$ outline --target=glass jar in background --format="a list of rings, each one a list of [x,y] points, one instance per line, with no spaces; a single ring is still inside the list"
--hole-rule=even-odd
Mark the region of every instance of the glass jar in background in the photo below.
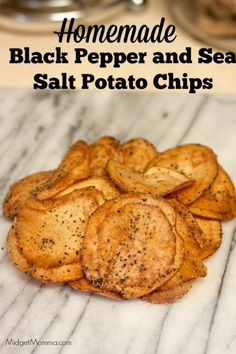
[[[72,18],[78,19],[85,23],[90,23],[96,21],[100,22],[117,15],[122,11],[128,8],[133,9],[142,9],[148,0],[0,0],[0,25],[12,30],[28,30],[32,32],[40,32],[55,29],[55,24],[62,21],[65,17],[69,19]]]
[[[173,18],[184,30],[197,39],[210,45],[225,50],[236,51],[236,0],[168,0],[168,6]]]
[[[18,6],[20,7],[29,8],[35,9],[36,8],[40,9],[41,8],[58,7],[67,6],[70,4],[71,4],[71,0],[9,0],[9,2],[13,3]]]
[[[236,0],[196,0],[197,5],[198,19],[198,24],[199,28],[210,35],[217,37],[236,37]]]

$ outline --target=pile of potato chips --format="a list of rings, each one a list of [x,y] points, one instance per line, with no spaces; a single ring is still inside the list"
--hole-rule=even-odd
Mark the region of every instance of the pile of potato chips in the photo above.
[[[211,149],[205,146],[194,144],[179,146],[159,153],[151,143],[141,138],[131,140],[123,144],[111,137],[104,137],[91,145],[79,140],[69,149],[59,166],[53,171],[36,173],[17,182],[10,189],[5,200],[3,208],[5,216],[14,217],[14,223],[8,235],[8,251],[10,259],[18,269],[41,281],[66,282],[74,288],[83,291],[91,291],[101,295],[118,299],[142,298],[153,303],[170,303],[180,298],[189,291],[195,279],[206,276],[207,269],[203,261],[217,250],[220,245],[222,236],[221,221],[235,218],[236,212],[235,189],[229,177],[217,161],[217,157]]]

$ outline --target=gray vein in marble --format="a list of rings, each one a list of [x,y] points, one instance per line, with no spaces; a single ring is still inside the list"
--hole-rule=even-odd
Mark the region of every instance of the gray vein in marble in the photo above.
[[[20,291],[14,298],[13,300],[8,306],[0,315],[0,322],[1,320],[10,309],[11,311],[11,307],[13,306],[20,295],[25,289],[27,285],[30,281],[30,279],[28,279],[23,287]]]
[[[42,341],[44,338],[44,337],[48,331],[53,325],[55,322],[59,317],[59,313],[57,313],[59,312],[55,313],[53,317],[46,328],[45,329],[43,333],[39,339],[38,340],[38,341]],[[65,294],[64,299],[61,305],[62,307],[65,306],[66,302],[68,301],[69,295],[67,294]],[[38,348],[36,347],[30,352],[33,353],[37,352]],[[64,287],[62,287],[61,290],[62,293],[64,291]]]
[[[183,141],[190,131],[194,126],[195,123],[199,117],[199,116],[204,109],[204,108],[207,104],[209,97],[207,96],[203,96],[201,101],[196,108],[196,109],[189,123],[189,124],[185,130],[182,135],[177,142],[178,143],[175,145],[180,145]]]
[[[226,262],[224,268],[223,274],[221,280],[219,288],[217,292],[217,294],[214,306],[211,320],[209,328],[207,340],[205,349],[204,354],[205,354],[208,352],[208,348],[211,335],[212,328],[214,325],[215,317],[218,310],[219,303],[220,301],[224,283],[225,276],[227,272],[228,266],[232,252],[235,246],[236,238],[236,226],[233,230],[229,251],[227,255]]]
[[[9,338],[14,331],[18,326],[22,319],[23,318],[27,315],[27,312],[30,307],[35,300],[35,297],[40,293],[43,286],[43,284],[41,284],[38,289],[34,295],[34,297],[33,295],[28,303],[27,309],[22,313],[21,314],[20,318],[19,319],[14,325],[11,330],[7,335],[7,338]],[[6,342],[2,342],[0,345],[0,349],[2,348],[5,343]]]
[[[155,349],[155,354],[158,354],[159,346],[161,337],[165,324],[166,321],[170,311],[170,310],[169,308],[166,312],[164,317],[160,324],[159,332],[157,336],[157,339]]]
[[[90,294],[81,312],[81,313],[76,321],[68,335],[65,340],[68,341],[69,341],[75,332],[75,331],[79,325],[83,318],[85,314],[90,302],[93,295],[91,294]],[[64,348],[62,347],[60,351],[57,353],[61,354],[63,352]]]

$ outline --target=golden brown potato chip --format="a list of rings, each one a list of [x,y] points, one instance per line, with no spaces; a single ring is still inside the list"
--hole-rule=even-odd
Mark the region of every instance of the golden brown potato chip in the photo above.
[[[162,291],[173,289],[184,282],[191,280],[193,280],[199,277],[205,277],[207,274],[207,269],[205,265],[202,262],[200,258],[192,257],[188,254],[188,251],[186,251],[184,257],[183,262],[178,272],[169,280],[158,289]]]
[[[108,160],[113,157],[119,146],[119,141],[114,138],[110,137],[103,137],[89,147],[89,157],[91,173],[92,176],[105,176],[107,175],[106,168]]]
[[[160,293],[164,292],[163,296],[169,293],[175,296],[175,289],[180,289],[182,284],[193,280],[199,277],[205,277],[207,274],[207,269],[203,263],[202,263],[201,259],[196,257],[192,257],[189,253],[188,249],[186,247],[184,258],[181,267],[173,277],[167,281],[161,286],[155,290],[151,293],[146,295],[145,298],[147,300],[153,302],[153,300],[158,299]]]
[[[233,183],[228,175],[220,165],[219,168],[218,175],[208,190],[204,192],[200,198],[199,198],[192,204],[189,207],[193,214],[207,218],[219,220],[230,220],[236,216],[236,208],[235,189]]]
[[[143,297],[143,299],[148,301],[154,304],[167,304],[172,303],[180,299],[181,298],[190,291],[192,287],[193,281],[188,281],[183,283],[182,283],[174,288],[174,289],[160,291],[156,291]]]
[[[169,278],[171,272],[173,275],[176,271],[174,264],[176,262],[173,252],[176,252],[176,245],[174,250],[170,250],[170,241],[166,242],[167,232],[171,230],[175,234],[171,228],[167,231],[164,221],[164,214],[157,213],[157,208],[150,206],[145,206],[137,204],[130,204],[120,209],[121,218],[125,221],[123,229],[126,228],[127,232],[126,240],[123,241],[110,265],[110,271],[107,275],[104,283],[105,289],[115,290],[127,298],[139,297],[150,292],[160,286],[163,282],[163,280]],[[129,226],[129,222],[134,222],[138,215],[142,215],[142,219],[138,225],[139,231],[136,231],[135,239],[129,240],[130,234],[134,230]]]
[[[43,186],[36,189],[34,194],[38,200],[42,200],[49,199],[55,196],[62,191],[75,182],[85,178],[89,177],[90,173],[89,162],[89,147],[85,142],[81,141],[77,141],[74,145],[72,145],[64,157],[62,161],[58,167],[55,171],[51,179]]]
[[[8,233],[7,244],[8,254],[10,259],[15,266],[21,271],[25,273],[29,273],[31,268],[31,267],[27,261],[23,256],[20,251],[18,247],[18,241],[16,235],[15,229],[13,226]]]
[[[165,168],[159,167],[155,167],[149,170],[144,174],[135,171],[128,167],[113,160],[108,161],[107,169],[108,173],[113,182],[122,190],[129,193],[151,193],[157,196],[164,196],[172,192],[187,186],[191,185],[193,182],[183,175],[175,171]]]
[[[175,233],[177,245],[176,246],[176,252],[175,261],[176,269],[180,267],[183,259],[183,244],[175,230],[176,218],[175,211],[171,205],[161,198],[157,198],[150,196],[142,199],[142,203],[153,206],[153,205],[159,207],[166,217],[172,227],[172,231]],[[115,206],[113,204],[113,211],[111,214],[111,209],[109,205],[107,205],[106,218],[108,227],[109,229],[110,221],[111,218],[111,224],[113,223],[113,227],[116,227],[116,223],[120,229],[120,219],[116,217],[120,213],[120,209],[128,203],[136,204],[140,202],[140,195],[133,195],[127,195],[127,197],[123,196]],[[98,247],[98,253],[100,258],[104,260],[110,255],[115,253],[117,245],[116,242],[110,242],[110,230],[106,231],[106,226],[102,224],[101,228],[101,232],[103,232],[104,237],[107,237],[107,239],[103,241],[107,242],[107,247]],[[103,261],[103,265],[99,272],[101,278],[105,277],[110,264],[108,259],[107,265]],[[116,222],[115,223],[114,216],[115,215]]]
[[[72,282],[71,282],[68,284],[76,290],[79,290],[85,292],[93,292],[97,294],[105,297],[114,299],[119,300],[123,300],[123,298],[119,295],[113,292],[111,292],[105,291],[95,287],[85,278],[81,278],[80,280]]]
[[[180,268],[174,276],[159,288],[145,298],[150,301],[158,301],[160,295],[162,299],[167,299],[168,296],[173,297],[177,296],[182,284],[190,281],[195,279],[199,277],[203,277],[207,275],[207,270],[205,266],[202,262],[201,256],[203,248],[207,242],[206,238],[204,234],[188,208],[183,205],[179,202],[175,200],[169,200],[169,203],[175,208],[176,212],[176,229],[184,243],[184,247],[185,249],[183,261]]]
[[[203,194],[203,193],[213,182],[218,172],[218,166],[216,156],[210,148],[197,144],[189,144],[187,145],[179,146],[165,151],[152,160],[147,167],[150,168],[156,166],[164,167],[172,169],[187,176],[187,177],[196,182],[192,185],[173,193],[172,197],[177,199],[181,202],[188,205],[192,203]]]
[[[81,268],[81,264],[79,261],[78,263],[68,264],[53,268],[47,269],[42,268],[38,267],[32,267],[31,272],[31,276],[34,278],[43,282],[48,282],[61,283],[65,282],[74,281],[83,277],[83,272]]]
[[[121,196],[105,203],[94,212],[89,221],[84,242],[84,248],[82,253],[84,269],[87,278],[97,287],[118,293],[127,298],[138,297],[150,292],[158,286],[162,284],[174,274],[179,268],[182,262],[182,254],[183,250],[181,242],[177,237],[170,223],[160,208],[155,204],[158,204],[158,198],[145,194]],[[103,253],[98,252],[103,248]],[[165,202],[161,198],[161,203]]]
[[[222,167],[218,165],[214,152],[206,146],[191,144],[176,147],[159,154],[153,145],[146,140],[141,138],[131,140],[122,145],[114,138],[105,136],[89,146],[83,141],[76,142],[68,151],[55,171],[36,173],[17,182],[10,188],[3,206],[4,215],[15,217],[14,225],[8,234],[7,245],[9,257],[18,269],[43,282],[65,282],[75,289],[82,291],[89,291],[110,298],[122,300],[133,298],[141,298],[150,302],[162,304],[176,301],[188,292],[195,278],[206,276],[207,270],[202,261],[215,252],[220,245],[222,236],[221,223],[217,220],[229,220],[236,216],[236,206],[235,189],[231,180]]]
[[[42,281],[63,282],[75,280],[83,276],[83,272],[81,272],[81,267],[80,263],[78,264],[71,264],[49,269],[45,269],[37,267],[32,266],[23,256],[20,251],[18,246],[18,242],[14,228],[9,231],[7,243],[8,247],[8,251],[9,257],[13,263],[19,270],[23,272],[28,273],[33,277],[37,279]]]
[[[148,164],[153,158],[157,156],[158,153],[155,147],[148,141],[144,139],[140,138],[135,138],[137,139],[132,139],[122,145],[116,155],[116,160],[121,163],[134,170],[134,171],[143,172]]]
[[[93,187],[97,189],[103,193],[106,200],[109,200],[114,198],[121,194],[120,190],[106,177],[91,177],[87,179],[82,181],[77,182],[67,188],[63,191],[58,194],[57,197],[61,197],[62,196],[70,193],[76,190],[89,187]]]
[[[8,217],[12,217],[16,216],[18,212],[25,204],[26,200],[30,198],[32,193],[36,188],[40,187],[46,183],[53,175],[53,171],[49,171],[45,172],[41,172],[35,173],[20,180],[11,186],[4,202],[3,207],[3,211],[4,215]]]
[[[53,268],[74,263],[80,263],[81,257],[81,250],[86,227],[88,219],[91,214],[104,200],[102,193],[93,188],[79,190],[60,198],[44,201],[41,209],[37,209],[29,207],[24,207],[18,214],[15,226],[18,238],[19,248],[24,257],[34,266],[46,269]]]
[[[198,217],[194,217],[199,225],[206,236],[207,240],[206,244],[205,245],[201,251],[201,258],[204,259],[208,258],[210,256],[215,253],[220,246],[221,245],[222,237],[222,229],[221,222],[216,220],[209,220],[202,218]]]
[[[108,255],[116,252],[116,244],[114,238],[112,243],[110,243],[110,233],[103,232],[104,239],[107,235],[106,244],[106,248],[102,247],[98,247],[98,234],[95,229],[92,238],[85,238],[84,248],[86,248],[86,255],[84,255],[87,259],[87,261],[90,265],[90,269],[95,277],[100,278],[100,272],[102,275],[106,273],[106,266],[104,261],[103,263],[103,268],[99,270],[100,266],[100,262],[104,252]],[[119,198],[115,198],[114,203],[112,202],[104,204],[101,213],[101,219],[103,220],[104,214],[107,222],[109,228],[109,222],[108,218],[114,213],[119,215],[119,209],[124,206],[128,203],[135,203],[135,204],[140,202],[140,194],[131,194],[129,195],[123,195]],[[146,195],[142,199],[142,203],[148,205],[154,205],[159,207],[165,215],[173,228],[175,228],[176,216],[174,208],[162,198],[157,198],[150,195]],[[93,253],[95,249],[99,256],[93,257]],[[119,220],[117,220],[118,224],[119,226]],[[92,240],[94,242],[89,242]],[[106,263],[109,265],[109,262]],[[88,245],[85,244],[88,243]]]
[[[207,241],[206,235],[204,233],[195,219],[188,207],[184,205],[176,200],[171,199],[167,201],[175,208],[176,214],[176,229],[178,233],[181,237],[190,255],[199,257],[201,253],[201,249],[206,245]]]

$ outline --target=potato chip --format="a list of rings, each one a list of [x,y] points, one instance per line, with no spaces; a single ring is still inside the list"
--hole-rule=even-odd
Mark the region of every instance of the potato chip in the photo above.
[[[218,172],[218,166],[216,157],[212,150],[208,147],[196,144],[185,145],[180,146],[167,150],[159,155],[150,162],[147,169],[157,166],[169,168],[185,175],[191,180],[195,181],[195,184],[173,193],[172,197],[177,199],[181,202],[188,205],[192,203],[203,194],[204,191],[207,190],[214,180]]]
[[[175,208],[176,214],[176,230],[183,240],[185,245],[190,255],[199,257],[201,253],[201,249],[206,245],[207,241],[206,236],[200,227],[195,218],[189,209],[189,208],[184,205],[176,200],[171,199],[167,201],[171,204],[171,206]]]
[[[32,267],[31,272],[31,276],[34,278],[43,282],[49,282],[60,283],[72,281],[75,281],[83,277],[83,271],[81,267],[81,262],[77,262],[79,263],[68,264],[53,268],[46,269],[38,267]]]
[[[189,281],[182,283],[174,288],[169,290],[157,291],[154,292],[143,297],[143,299],[148,301],[154,304],[167,304],[172,303],[180,299],[191,290],[193,282],[194,281]]]
[[[155,290],[151,293],[145,296],[145,300],[153,302],[153,300],[158,299],[160,294],[162,296],[170,294],[175,297],[176,293],[176,289],[178,292],[181,288],[181,286],[187,282],[192,281],[200,277],[205,277],[207,274],[207,269],[202,262],[200,258],[190,256],[188,252],[189,252],[187,248],[184,257],[183,262],[180,268],[175,275],[161,286]]]
[[[135,297],[139,297],[151,291],[162,284],[176,272],[182,263],[182,256],[183,249],[171,225],[165,215],[157,205],[158,199],[149,195],[141,194],[139,195],[121,196],[105,203],[94,212],[89,221],[85,237],[84,248],[82,254],[85,274],[88,279],[97,287],[118,293],[127,298]],[[104,250],[101,256],[99,252],[100,248]],[[105,266],[105,272],[102,271]]]
[[[115,254],[117,245],[113,238],[113,242],[110,242],[110,233],[109,228],[111,223],[115,227],[120,228],[120,219],[116,217],[120,213],[120,209],[128,203],[137,204],[140,200],[139,195],[129,195],[126,197],[120,198],[119,203],[116,204],[116,209],[114,205],[111,213],[111,210],[109,204],[106,213],[106,218],[107,222],[106,225],[101,225],[100,229],[104,236],[104,240],[107,244],[106,248],[102,247],[98,247],[98,254],[101,259],[105,259],[111,254]],[[183,258],[183,244],[182,242],[176,233],[175,229],[176,217],[175,211],[171,205],[161,198],[157,198],[149,196],[150,197],[142,199],[142,203],[149,205],[154,205],[160,208],[168,220],[172,227],[172,231],[176,234],[176,255],[175,262],[176,268],[179,268],[182,262]],[[100,267],[99,273],[101,278],[105,277],[110,264],[108,259],[107,266],[105,262],[103,262],[103,267],[97,266]],[[109,227],[107,232],[106,227]],[[115,220],[113,219],[115,214]]]
[[[103,238],[107,235],[107,239],[103,241],[106,243],[106,248],[102,247],[98,250],[98,232],[97,234],[95,228],[91,238],[85,238],[84,247],[86,249],[86,253],[82,255],[87,258],[87,262],[90,266],[90,270],[92,270],[93,276],[100,278],[99,272],[103,273],[101,269],[99,271],[100,265],[100,258],[102,258],[101,254],[102,254],[104,249],[107,254],[111,254],[115,253],[117,246],[113,237],[113,241],[114,242],[110,243],[110,230],[108,233],[104,232]],[[104,204],[100,212],[97,210],[98,217],[102,219],[107,219],[114,213],[119,215],[119,208],[123,207],[128,203],[136,203],[140,202],[140,194],[134,194],[132,195],[123,195],[119,198],[116,198],[111,202]],[[145,195],[142,199],[141,203],[149,205],[154,205],[160,207],[163,212],[174,229],[176,220],[176,215],[173,207],[162,198],[156,198],[150,195]],[[92,257],[95,250],[99,253],[99,257]],[[103,271],[106,266],[103,261]],[[107,250],[109,247],[111,248],[107,253]],[[107,223],[109,228],[109,220]],[[104,228],[104,225],[99,226]],[[118,222],[119,227],[119,219]]]
[[[109,200],[114,198],[121,194],[120,190],[106,177],[91,177],[87,179],[82,181],[77,182],[67,188],[63,191],[58,194],[57,197],[61,197],[62,196],[70,193],[76,190],[83,189],[81,188],[93,187],[102,192],[103,193],[106,200]]]
[[[123,298],[117,294],[113,292],[111,292],[105,291],[95,287],[85,278],[81,278],[80,280],[72,282],[69,283],[70,286],[76,290],[79,290],[85,292],[92,292],[105,297],[114,299],[119,300],[123,300]]]
[[[7,244],[9,258],[18,269],[43,282],[67,283],[76,290],[87,291],[106,297],[119,300],[134,298],[140,298],[156,304],[172,303],[188,292],[196,278],[206,276],[207,270],[202,261],[217,250],[221,243],[222,231],[220,220],[228,220],[236,216],[236,206],[235,191],[232,181],[222,167],[218,165],[216,156],[211,149],[203,145],[191,144],[176,147],[159,154],[153,145],[146,140],[141,138],[131,140],[121,145],[115,138],[105,136],[89,146],[83,141],[76,142],[68,151],[57,169],[53,171],[36,173],[17,182],[10,188],[4,203],[4,215],[15,217],[14,224],[8,235]]]
[[[169,297],[173,296],[175,300],[175,298],[181,289],[182,284],[190,281],[195,279],[199,277],[203,277],[207,275],[207,270],[205,266],[202,262],[201,253],[202,255],[202,247],[206,246],[207,241],[205,236],[198,224],[191,213],[188,208],[183,205],[179,202],[175,200],[169,200],[169,203],[175,208],[176,212],[176,229],[184,243],[184,247],[185,249],[183,261],[180,268],[174,276],[151,294],[147,295],[145,299],[151,301],[158,301],[160,293],[160,299],[164,299],[169,301]]]
[[[173,254],[176,250],[170,252],[170,242],[165,243],[167,234],[165,227],[164,221],[152,206],[135,205],[130,204],[120,209],[120,213],[123,220],[123,213],[125,218],[128,213],[130,214],[124,225],[129,225],[129,220],[134,222],[138,215],[142,215],[142,221],[136,226],[140,229],[140,234],[136,231],[135,239],[129,239],[132,228],[128,227],[126,239],[123,241],[110,265],[110,271],[106,277],[104,284],[105,288],[116,291],[127,298],[139,297],[150,292],[160,286],[164,280],[168,279],[171,273],[174,274],[176,270],[175,266],[170,267],[171,262],[173,262]],[[160,236],[159,240],[151,240],[153,236],[157,239],[156,233]],[[146,239],[144,233],[149,236]],[[157,246],[159,249],[157,253]],[[158,230],[158,224],[160,227]]]
[[[57,199],[49,200],[42,203],[42,209],[37,209],[29,207],[24,207],[18,214],[15,227],[16,229],[20,250],[25,258],[36,267],[47,269],[75,263],[80,263],[81,259],[81,250],[86,227],[88,219],[91,214],[104,200],[102,193],[93,188],[91,189],[82,189]]]
[[[77,141],[68,151],[64,157],[61,163],[55,171],[51,179],[42,187],[36,189],[34,195],[40,200],[49,199],[55,196],[62,191],[75,182],[85,178],[89,177],[90,173],[89,162],[89,147],[85,142],[81,141]]]
[[[222,220],[230,220],[236,216],[236,208],[235,189],[233,183],[228,175],[220,165],[219,168],[218,175],[208,190],[204,192],[202,196],[199,198],[192,204],[189,207],[193,214],[203,217],[211,219]]]
[[[221,222],[216,220],[209,220],[202,218],[198,217],[194,217],[199,225],[206,236],[207,240],[206,244],[205,245],[201,251],[201,258],[204,259],[208,258],[210,256],[215,253],[220,246],[221,245],[222,237],[222,229]]]
[[[119,141],[114,138],[110,137],[103,137],[89,147],[89,158],[91,173],[92,176],[105,176],[107,175],[106,168],[108,162],[110,158],[112,158],[116,152],[119,146]]]
[[[20,251],[18,247],[18,241],[16,235],[15,229],[13,226],[8,233],[7,244],[8,254],[10,259],[15,266],[16,268],[25,273],[29,273],[31,268],[31,267],[28,262],[23,256]]]
[[[175,171],[166,168],[158,167],[154,167],[149,170],[144,174],[139,173],[134,171],[130,168],[113,160],[109,160],[107,167],[107,170],[110,177],[117,186],[122,190],[129,193],[151,193],[157,196],[164,196],[172,192],[187,186],[191,185],[193,182],[183,175]]]
[[[34,188],[39,188],[44,185],[48,181],[49,181],[53,174],[53,171],[46,172],[41,172],[35,173],[20,180],[11,186],[3,204],[3,211],[4,215],[8,217],[12,217],[16,216],[19,211],[25,204],[26,200],[30,198],[32,193],[36,189]]]
[[[116,155],[116,160],[121,163],[134,170],[134,171],[143,172],[148,164],[153,158],[157,156],[158,153],[155,147],[148,141],[144,139],[140,138],[129,140],[129,141],[121,145],[120,149]]]
[[[18,246],[18,242],[14,228],[12,228],[8,235],[8,241],[7,241],[9,257],[15,266],[21,271],[25,273],[29,273],[34,278],[44,282],[48,281],[57,282],[64,282],[69,281],[76,280],[83,276],[83,272],[81,271],[81,267],[80,263],[78,264],[71,264],[49,269],[46,269],[32,266],[24,257],[21,253]]]
[[[188,254],[188,251],[186,247],[186,251],[184,257],[183,262],[178,272],[169,280],[158,289],[162,291],[173,289],[177,286],[178,286],[184,282],[191,280],[197,279],[199,277],[205,277],[207,274],[207,269],[205,265],[203,263],[200,258],[193,257]]]

